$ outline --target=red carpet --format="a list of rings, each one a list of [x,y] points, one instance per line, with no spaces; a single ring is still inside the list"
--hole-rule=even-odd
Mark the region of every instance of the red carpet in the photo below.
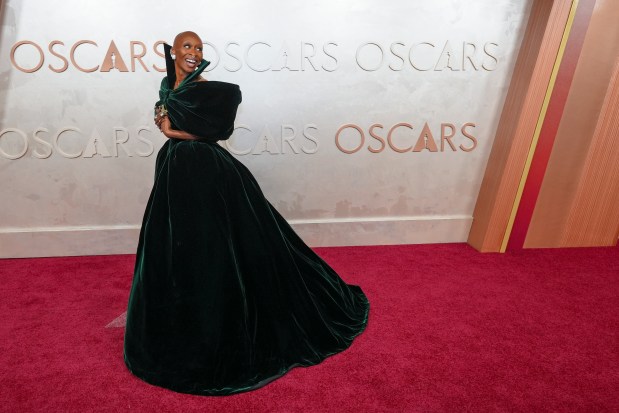
[[[178,394],[143,383],[128,372],[122,361],[123,328],[105,327],[125,311],[132,274],[134,256],[75,257],[20,260],[0,260],[0,412],[86,412],[91,411],[138,412],[480,412],[502,411],[619,412],[619,248],[532,250],[506,254],[480,254],[464,244],[324,248],[316,249],[349,283],[362,285],[372,304],[369,327],[348,350],[314,367],[293,369],[289,374],[257,391],[226,397],[203,397]]]

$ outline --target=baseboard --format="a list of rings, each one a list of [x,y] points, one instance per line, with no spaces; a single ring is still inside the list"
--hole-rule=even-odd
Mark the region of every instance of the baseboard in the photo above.
[[[139,236],[140,227],[133,225],[125,226],[95,226],[73,227],[34,228],[24,229],[0,229],[0,258],[16,258],[39,257],[95,255],[107,255],[135,253]]]
[[[311,246],[345,246],[413,244],[466,242],[473,217],[460,215],[451,216],[417,216],[386,218],[357,218],[343,219],[290,221],[291,225],[300,236]]]
[[[428,216],[326,219],[314,220],[289,220],[290,224],[306,243],[313,247],[336,246],[384,245],[465,242],[472,222],[472,217],[460,215],[450,216]],[[66,256],[127,254],[135,253],[140,227],[135,225],[97,226],[34,228],[8,228],[0,229],[0,258],[14,258]]]

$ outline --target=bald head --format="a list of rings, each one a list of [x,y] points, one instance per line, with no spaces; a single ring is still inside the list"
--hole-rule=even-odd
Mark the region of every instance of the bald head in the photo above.
[[[185,38],[190,37],[197,39],[201,44],[202,42],[200,38],[195,32],[191,31],[185,31],[176,35],[174,39],[173,46],[173,48],[177,48],[183,41]]]

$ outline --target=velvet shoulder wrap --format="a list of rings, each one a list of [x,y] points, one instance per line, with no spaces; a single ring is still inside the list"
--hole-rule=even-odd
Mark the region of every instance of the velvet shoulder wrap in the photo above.
[[[239,86],[231,83],[215,81],[194,81],[210,63],[204,59],[195,71],[185,78],[175,90],[174,85],[176,78],[173,59],[171,58],[169,45],[164,44],[166,60],[167,76],[162,80],[159,92],[159,100],[155,105],[164,105],[166,109],[173,128],[185,131],[208,141],[215,141],[228,139],[234,131],[234,122],[238,106],[242,99]]]

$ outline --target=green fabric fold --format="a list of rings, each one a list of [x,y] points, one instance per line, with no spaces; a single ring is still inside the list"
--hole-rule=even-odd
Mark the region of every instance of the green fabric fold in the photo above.
[[[199,76],[210,63],[205,60],[174,89],[174,85],[176,78],[173,59],[171,58],[169,45],[164,44],[166,59],[167,75],[161,82],[157,107],[163,104],[174,129],[182,130],[211,142],[228,139],[234,131],[234,122],[238,106],[243,101],[240,89],[237,84],[215,81],[198,81]]]

